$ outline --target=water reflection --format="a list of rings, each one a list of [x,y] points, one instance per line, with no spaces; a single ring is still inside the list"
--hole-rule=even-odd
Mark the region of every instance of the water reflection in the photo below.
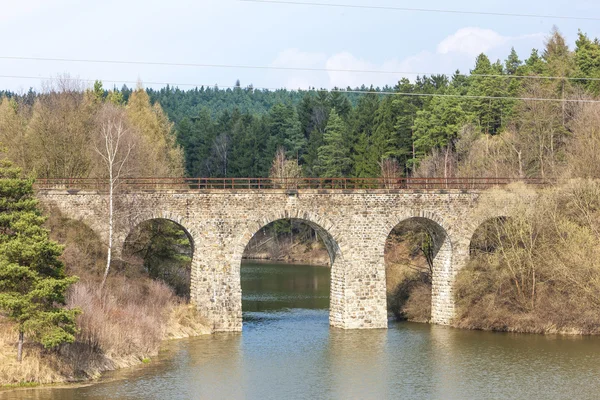
[[[390,372],[395,375],[396,371],[389,371],[385,361],[389,357],[386,353],[387,341],[387,330],[372,330],[346,331],[339,329],[331,329],[329,333],[327,352],[328,371],[330,372],[332,398],[341,399],[360,398],[358,399],[374,398],[383,399],[390,398],[388,384],[391,377]]]
[[[329,309],[330,281],[330,269],[318,266],[286,265],[267,263],[245,262],[242,267],[242,278],[243,310],[246,314],[244,318],[251,319],[257,316],[252,312],[279,311],[290,308],[311,309]]]
[[[242,334],[224,334],[167,342],[160,355],[149,364],[108,374],[100,383],[88,387],[72,388],[33,389],[1,393],[0,398],[52,400],[91,399],[426,399],[497,399],[501,398],[530,399],[599,398],[600,337],[559,337],[462,331],[444,327],[405,323],[390,323],[389,330],[346,331],[330,328],[328,321],[329,270],[317,267],[254,265],[242,268],[244,330]]]

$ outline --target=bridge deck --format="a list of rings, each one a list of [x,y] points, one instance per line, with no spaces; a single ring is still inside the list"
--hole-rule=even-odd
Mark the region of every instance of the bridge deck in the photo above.
[[[274,189],[297,190],[303,189],[328,190],[374,190],[378,189],[389,190],[440,190],[457,189],[462,190],[485,189],[500,186],[504,186],[516,182],[523,182],[529,185],[540,186],[550,184],[548,180],[536,178],[530,179],[498,178],[161,178],[150,177],[146,178],[123,178],[118,181],[119,190],[265,190]],[[39,190],[97,190],[102,191],[108,189],[108,179],[82,178],[64,178],[60,179],[37,179],[34,187]]]

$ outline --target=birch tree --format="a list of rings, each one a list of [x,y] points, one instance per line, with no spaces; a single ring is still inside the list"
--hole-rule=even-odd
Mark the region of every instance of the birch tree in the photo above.
[[[129,129],[127,129],[122,112],[118,109],[110,105],[106,105],[103,110],[99,129],[99,137],[97,141],[94,145],[96,153],[100,156],[108,178],[108,238],[107,261],[101,285],[101,290],[104,286],[110,269],[112,255],[114,224],[114,196],[115,190],[118,184],[133,148],[133,143],[129,136]]]

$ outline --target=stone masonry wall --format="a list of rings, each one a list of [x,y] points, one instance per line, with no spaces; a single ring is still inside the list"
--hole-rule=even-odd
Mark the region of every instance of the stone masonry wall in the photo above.
[[[395,226],[407,219],[418,218],[426,222],[438,249],[434,264],[432,312],[433,323],[449,324],[454,316],[454,304],[452,290],[454,278],[467,259],[470,239],[479,221],[473,214],[481,193],[476,191],[437,191],[407,192],[396,190],[302,190],[296,191],[276,190],[210,190],[190,191],[151,191],[119,194],[116,199],[118,218],[122,223],[116,227],[115,251],[117,258],[128,234],[138,224],[148,219],[163,218],[171,220],[185,227],[193,241],[191,298],[195,301],[201,314],[212,323],[215,331],[240,331],[242,324],[240,266],[244,249],[254,234],[271,222],[284,218],[292,218],[305,221],[316,229],[325,242],[332,260],[330,318],[331,326],[348,329],[387,328],[387,321],[384,252],[386,239]],[[107,194],[90,191],[45,190],[37,194],[43,204],[57,207],[68,217],[83,221],[105,239],[107,235]]]

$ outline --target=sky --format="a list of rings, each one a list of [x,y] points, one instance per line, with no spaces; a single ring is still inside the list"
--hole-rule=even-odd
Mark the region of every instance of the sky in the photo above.
[[[543,48],[545,39],[555,24],[573,48],[579,29],[593,37],[600,37],[600,21],[455,14],[369,9],[322,7],[302,5],[255,3],[232,0],[120,0],[91,1],[61,0],[0,0],[0,84],[0,88],[20,92],[41,88],[47,78],[67,75],[84,80],[102,79],[105,87],[133,86],[140,80],[145,86],[160,87],[167,83],[187,89],[196,85],[231,86],[239,79],[242,86],[295,89],[313,87],[321,88],[394,85],[402,77],[414,78],[416,73],[451,73],[458,69],[465,73],[473,68],[475,57],[483,51],[493,60],[504,60],[513,46],[524,60],[534,48]],[[382,6],[600,18],[600,0],[528,0],[447,1],[437,0],[405,1],[400,0],[310,0],[323,3]],[[254,69],[84,63],[1,59],[4,57],[26,57],[262,66],[313,68],[322,69],[380,70],[402,72],[393,74],[328,71],[289,71]]]

